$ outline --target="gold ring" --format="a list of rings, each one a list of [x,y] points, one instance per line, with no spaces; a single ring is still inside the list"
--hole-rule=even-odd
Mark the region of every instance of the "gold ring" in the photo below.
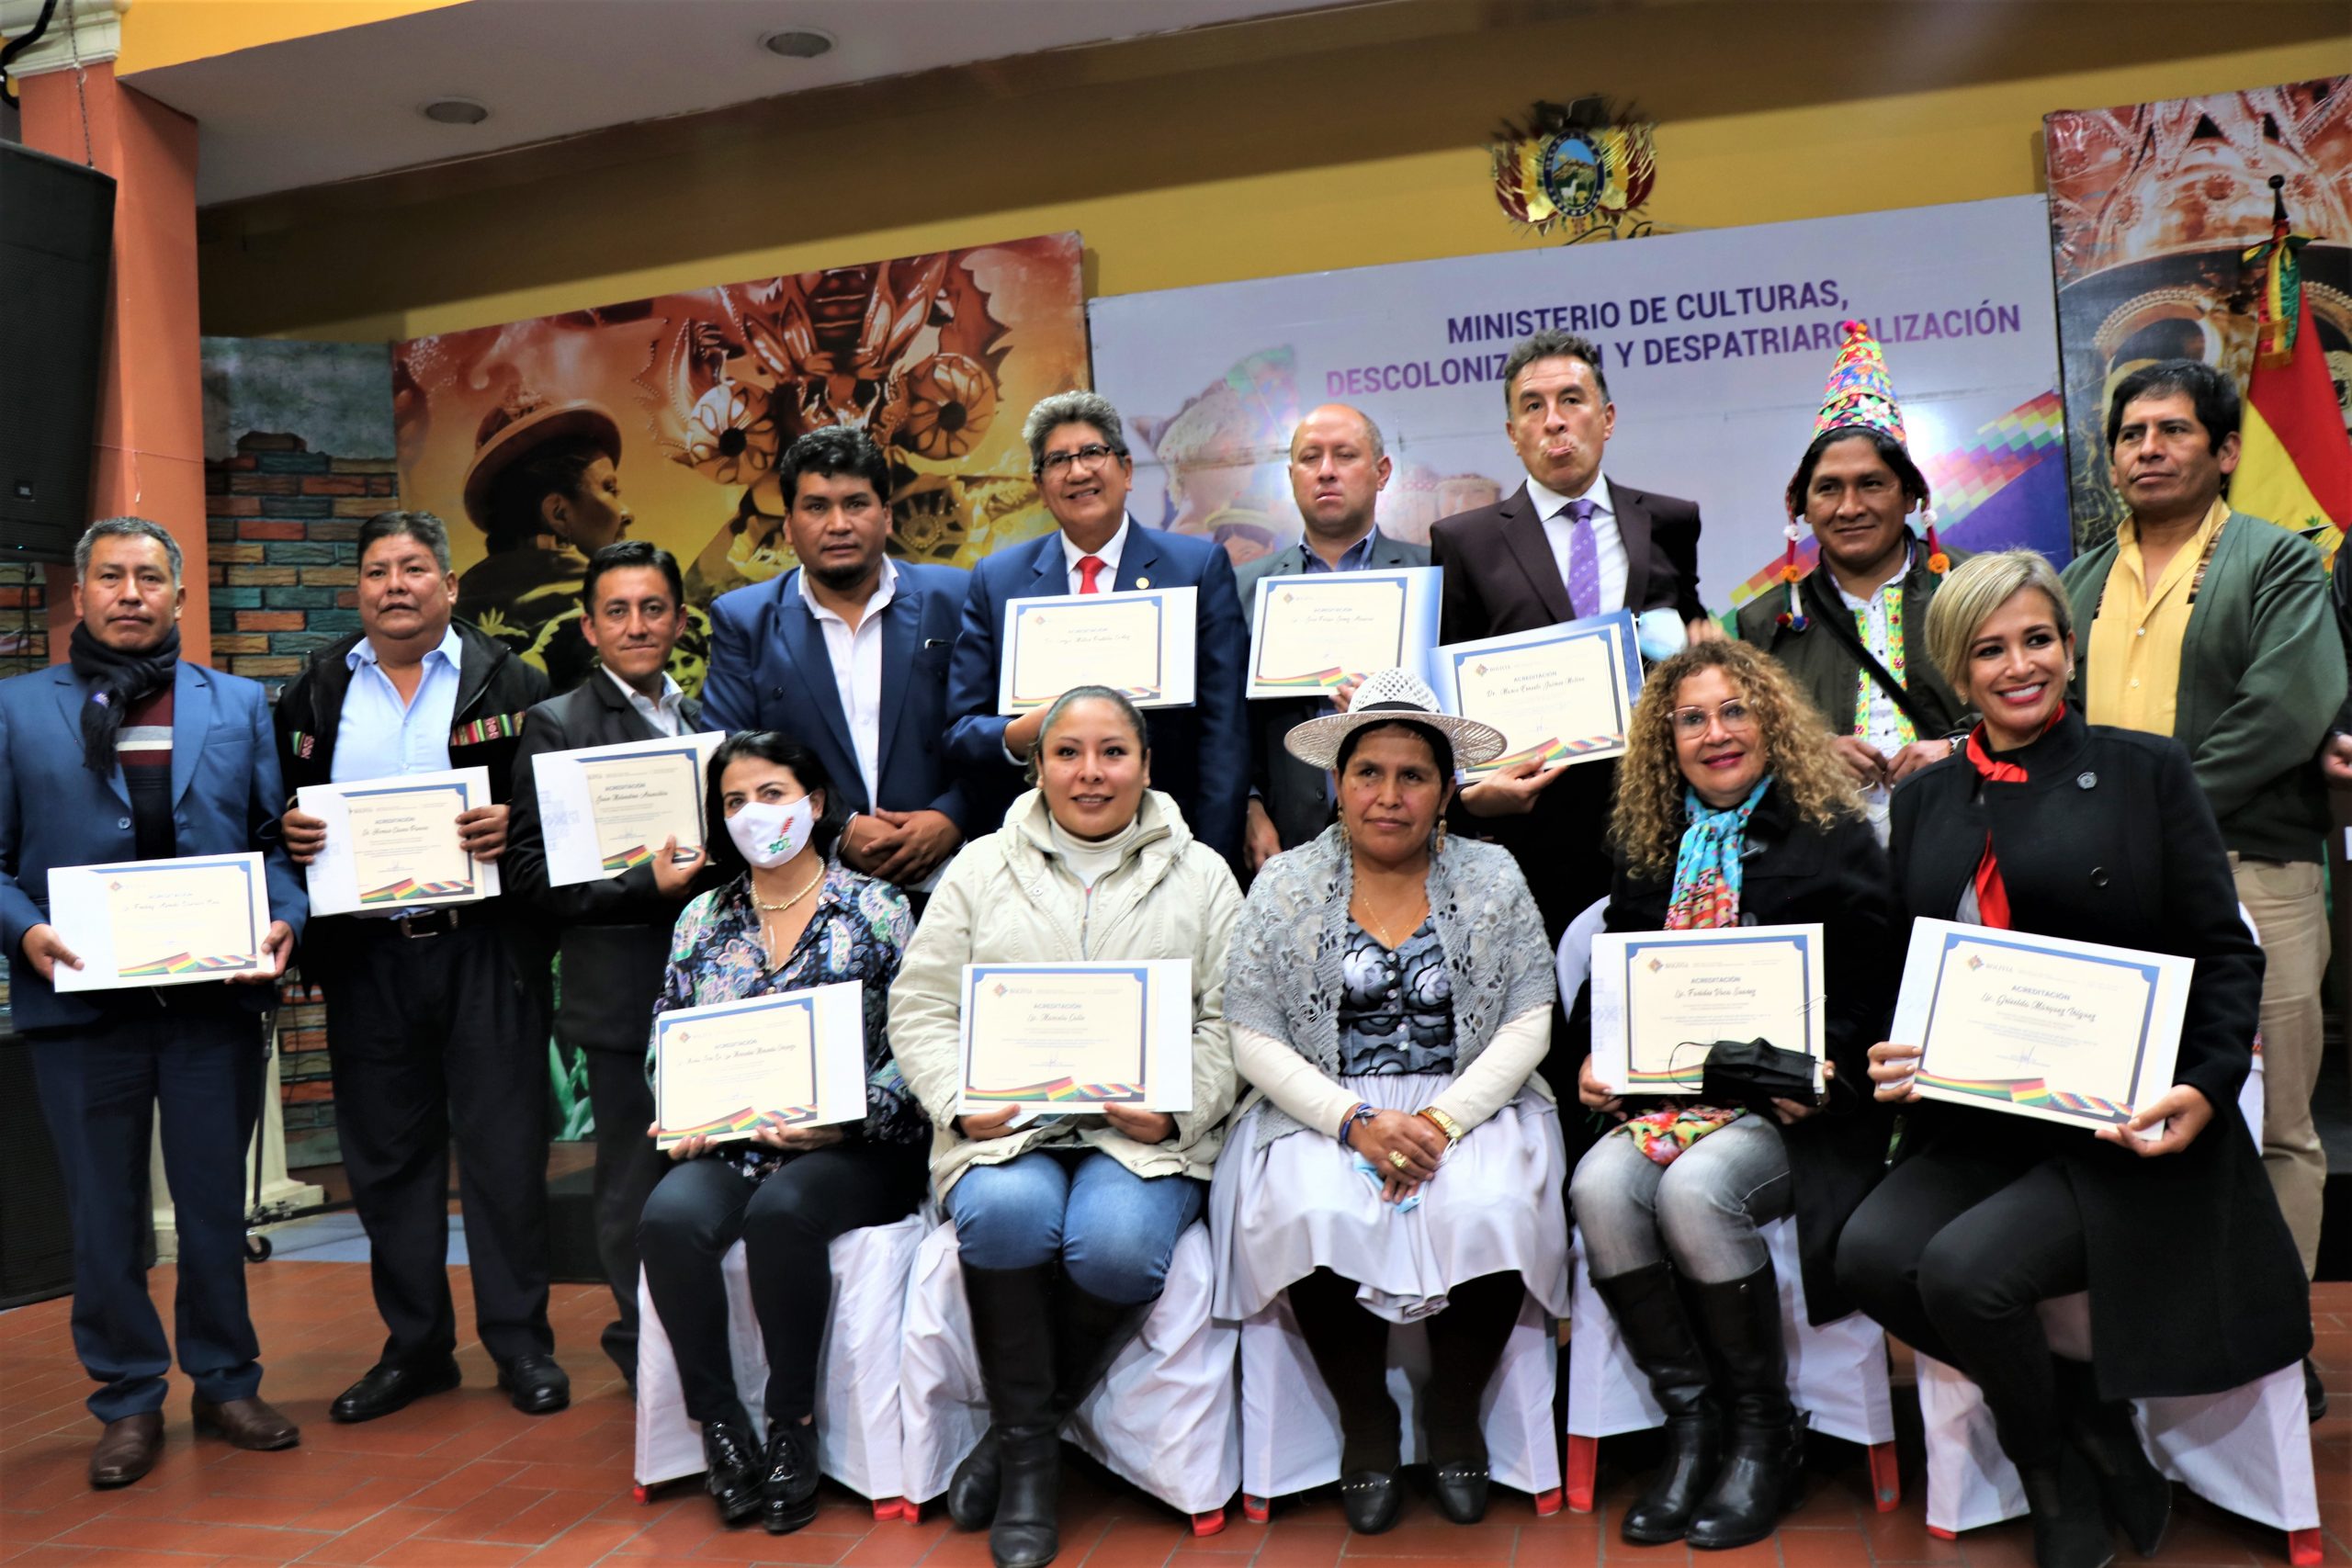
[[[1388,1156],[1389,1163],[1400,1172],[1408,1168],[1408,1163],[1405,1155],[1401,1152],[1392,1150]]]

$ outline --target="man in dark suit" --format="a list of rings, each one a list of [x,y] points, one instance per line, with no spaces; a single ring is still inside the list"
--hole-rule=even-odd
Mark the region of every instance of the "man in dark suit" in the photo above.
[[[1265,578],[1363,570],[1426,567],[1430,558],[1427,547],[1389,538],[1374,525],[1376,502],[1393,470],[1380,432],[1367,415],[1346,404],[1328,404],[1311,411],[1296,428],[1291,440],[1289,477],[1305,529],[1299,543],[1240,567],[1236,581],[1245,626],[1253,615],[1258,582]],[[1332,700],[1309,697],[1258,700],[1250,705],[1252,738],[1252,793],[1247,807],[1246,856],[1252,874],[1273,854],[1317,837],[1333,819],[1329,777],[1290,755],[1282,743],[1290,728],[1332,710]]]
[[[974,570],[948,682],[948,751],[967,771],[993,827],[1022,788],[1022,773],[1043,721],[1044,707],[1010,720],[997,713],[1004,606],[1012,599],[1152,588],[1197,587],[1194,635],[1195,701],[1191,708],[1159,708],[1148,713],[1151,786],[1173,796],[1196,838],[1238,865],[1250,767],[1243,688],[1249,631],[1241,617],[1229,558],[1213,540],[1146,528],[1125,512],[1133,468],[1118,412],[1097,393],[1073,390],[1048,397],[1033,409],[1023,427],[1035,475],[1057,529],[1041,539],[1001,548]],[[1069,685],[1083,683],[1085,671],[1072,671]]]
[[[596,1141],[593,1187],[598,1251],[620,1315],[603,1333],[602,1346],[634,1387],[638,1330],[637,1224],[647,1198],[667,1165],[646,1134],[655,1111],[645,1068],[650,1014],[664,976],[672,925],[693,884],[665,893],[650,861],[597,882],[549,885],[535,760],[551,752],[689,735],[701,728],[701,709],[664,671],[684,623],[681,568],[670,552],[644,541],[606,544],[589,558],[582,580],[581,632],[599,664],[580,685],[529,709],[515,758],[504,875],[508,896],[528,900],[560,924],[559,995],[553,1027],[560,1042],[579,1051],[586,1066]]]
[[[1505,360],[1506,431],[1527,473],[1526,483],[1500,502],[1438,521],[1431,532],[1431,558],[1444,572],[1441,637],[1449,643],[1529,630],[1617,610],[1670,609],[1693,641],[1721,635],[1698,596],[1697,549],[1702,523],[1694,502],[1612,484],[1602,473],[1603,451],[1615,424],[1601,350],[1579,336],[1547,330],[1521,342]],[[1541,770],[1528,762],[1471,785],[1461,795],[1455,825],[1482,830],[1510,847],[1521,863],[1554,941],[1576,915],[1608,892],[1611,870],[1604,837],[1613,797],[1615,764],[1602,761]]]
[[[146,1183],[157,1104],[178,1237],[176,1355],[195,1384],[194,1424],[244,1449],[278,1450],[298,1442],[297,1427],[257,1396],[262,1371],[245,1291],[243,1162],[264,1092],[264,1043],[259,1021],[305,919],[306,897],[273,827],[282,793],[266,700],[257,683],[180,660],[178,621],[184,601],[181,550],[162,527],[140,518],[97,522],[76,545],[71,661],[0,682],[0,936],[7,950],[15,1026],[25,1035],[64,1185],[74,1254],[74,1338],[78,1357],[99,1388],[87,1405],[106,1427],[87,1466],[93,1487],[122,1486],[145,1475],[159,1455],[172,1350],[150,1296],[142,1251],[151,1218]],[[85,965],[50,920],[50,873],[56,867],[253,852],[263,852],[270,921],[253,966],[223,982],[60,994],[55,974]]]
[[[713,603],[714,647],[703,691],[707,721],[716,729],[776,731],[815,750],[854,815],[842,837],[840,855],[853,868],[898,883],[918,899],[975,825],[973,801],[944,752],[948,667],[970,575],[958,568],[893,560],[886,553],[891,527],[888,460],[863,431],[833,426],[798,438],[778,465],[781,488],[790,503],[785,528],[801,565],[782,578],[724,594]]]

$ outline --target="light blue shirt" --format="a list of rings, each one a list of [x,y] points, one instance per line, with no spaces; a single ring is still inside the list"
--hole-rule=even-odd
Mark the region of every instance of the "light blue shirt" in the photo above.
[[[459,693],[461,642],[453,626],[438,646],[424,656],[422,679],[413,700],[406,702],[381,668],[373,643],[364,636],[345,658],[353,675],[344,698],[331,765],[331,781],[337,784],[449,770],[448,746]]]
[[[1369,569],[1374,545],[1379,535],[1376,527],[1367,531],[1362,537],[1341,553],[1336,567],[1326,561],[1320,554],[1303,539],[1299,547],[1302,557],[1301,575],[1329,574],[1338,571],[1351,571]]]

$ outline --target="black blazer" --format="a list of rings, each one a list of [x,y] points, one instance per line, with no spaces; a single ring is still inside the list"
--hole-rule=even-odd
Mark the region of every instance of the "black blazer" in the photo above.
[[[644,1055],[652,1009],[663,979],[672,928],[682,903],[664,898],[655,887],[650,863],[594,883],[549,886],[535,773],[535,758],[548,753],[659,738],[601,668],[572,690],[535,705],[527,715],[514,767],[508,840],[502,871],[505,896],[526,901],[556,923],[562,970],[554,1026],[559,1038],[571,1045]],[[688,698],[681,709],[686,730],[700,728],[699,708]]]
[[[1990,1140],[2034,1142],[2067,1176],[2085,1223],[2096,1372],[2105,1398],[2191,1395],[2226,1391],[2296,1361],[2312,1348],[2308,1292],[2297,1253],[2236,1102],[2257,1028],[2264,956],[2242,921],[2223,841],[2183,748],[2168,738],[2086,724],[2072,707],[2044,737],[2006,759],[2026,768],[2027,784],[1984,783],[1963,755],[1935,764],[1899,784],[1893,798],[1891,850],[1901,916],[1951,919],[1990,835],[2018,931],[2188,956],[2196,960],[2175,1080],[2199,1089],[2215,1112],[2207,1129],[2181,1154],[2150,1160],[2070,1129],[1959,1105],[1926,1101],[1905,1107],[1898,1159],[1933,1159]]]
[[[1327,775],[1291,756],[1283,746],[1283,737],[1296,725],[1331,711],[1325,698],[1263,698],[1249,703],[1253,787],[1261,798],[1285,851],[1317,837],[1332,820],[1331,806],[1326,795]],[[1238,568],[1236,581],[1245,629],[1252,623],[1258,581],[1265,578],[1303,574],[1307,547],[1302,542]],[[1427,567],[1430,563],[1429,547],[1390,538],[1375,530],[1366,562],[1366,570]]]
[[[1811,1322],[1824,1324],[1856,1310],[1837,1285],[1836,1245],[1843,1225],[1883,1173],[1893,1119],[1869,1091],[1869,1046],[1886,1036],[1902,962],[1888,863],[1865,818],[1856,816],[1825,830],[1800,818],[1777,782],[1749,818],[1742,860],[1741,925],[1822,924],[1826,1050],[1835,1067],[1826,1105],[1809,1119],[1781,1128],[1789,1162],[1803,1276]],[[1620,864],[1614,874],[1604,930],[1613,932],[1663,930],[1672,888],[1672,873],[1639,876]],[[1568,1030],[1555,1042],[1553,1083],[1572,1086],[1590,1048],[1590,984],[1575,998]]]

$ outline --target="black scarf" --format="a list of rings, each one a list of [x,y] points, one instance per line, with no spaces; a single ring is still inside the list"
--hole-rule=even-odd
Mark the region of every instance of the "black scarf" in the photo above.
[[[145,652],[119,651],[102,643],[79,623],[70,636],[70,663],[74,673],[94,685],[90,700],[81,707],[85,767],[101,777],[109,775],[115,766],[119,731],[128,710],[174,682],[180,647],[180,632],[175,623],[154,648]]]

